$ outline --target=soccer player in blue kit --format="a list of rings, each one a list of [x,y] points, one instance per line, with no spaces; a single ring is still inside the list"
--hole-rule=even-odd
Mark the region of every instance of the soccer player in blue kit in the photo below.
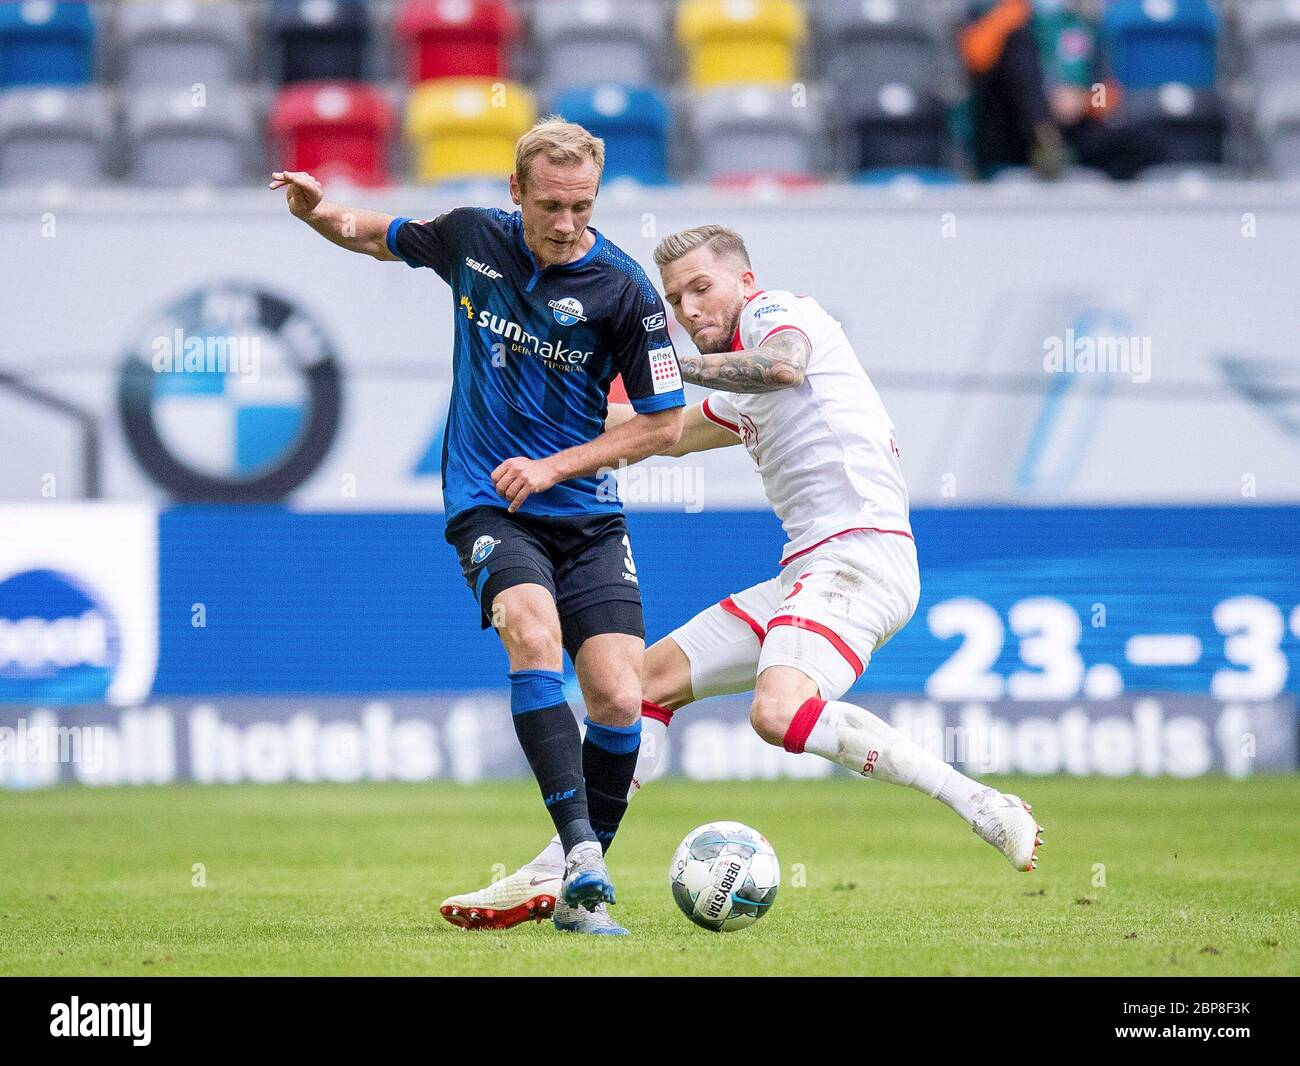
[[[579,126],[552,117],[520,137],[509,191],[520,211],[461,207],[429,220],[416,220],[342,206],[323,199],[320,184],[307,173],[276,172],[269,187],[285,189],[289,211],[336,245],[383,260],[431,268],[450,286],[455,313],[452,393],[442,461],[447,540],[456,548],[466,580],[479,605],[481,627],[495,626],[509,656],[512,721],[565,851],[564,874],[530,901],[539,918],[553,906],[556,927],[579,932],[623,933],[604,908],[616,897],[603,857],[625,811],[639,748],[644,635],[640,591],[621,503],[606,471],[675,445],[683,425],[684,393],[662,301],[639,265],[589,225],[603,169],[604,143]],[[563,651],[573,659],[587,711],[585,740],[562,692]],[[605,432],[608,387],[621,373],[635,416]],[[458,925],[492,925],[467,913]]]

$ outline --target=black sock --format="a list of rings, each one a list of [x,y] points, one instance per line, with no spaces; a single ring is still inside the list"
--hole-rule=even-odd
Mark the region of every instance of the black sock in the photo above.
[[[562,693],[562,675],[556,671],[524,670],[510,673],[512,718],[518,739],[541,790],[542,795],[566,853],[580,842],[598,840],[590,819],[582,766],[582,745],[578,725]]]
[[[629,727],[612,727],[593,722],[587,717],[585,738],[582,748],[582,763],[591,824],[604,850],[608,852],[628,804],[628,797],[639,753],[641,726],[640,721]]]

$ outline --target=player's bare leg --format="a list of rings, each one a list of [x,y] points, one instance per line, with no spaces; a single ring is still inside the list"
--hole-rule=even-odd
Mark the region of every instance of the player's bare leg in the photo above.
[[[751,710],[751,722],[763,740],[793,752],[812,752],[866,777],[911,787],[941,801],[964,819],[981,838],[996,848],[1019,870],[1029,871],[1037,867],[1036,851],[1042,830],[1022,800],[974,781],[923,748],[867,710],[848,703],[821,700],[816,682],[795,667],[772,665],[760,673]]]

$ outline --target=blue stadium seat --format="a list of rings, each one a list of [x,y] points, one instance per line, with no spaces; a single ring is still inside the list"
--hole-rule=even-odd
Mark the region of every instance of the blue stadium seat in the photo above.
[[[580,124],[605,141],[606,158],[604,175],[606,179],[625,178],[645,184],[659,185],[669,182],[667,149],[670,114],[666,96],[653,88],[609,84],[573,89],[561,93],[552,100],[552,110],[569,120]]]
[[[273,0],[264,22],[271,48],[273,74],[280,84],[324,80],[361,81],[367,78],[367,53],[372,37],[369,12],[364,0]]]
[[[1208,0],[1111,0],[1102,16],[1101,35],[1109,68],[1117,80],[1128,89],[1147,89],[1173,81],[1197,88],[1211,87],[1215,81],[1217,44],[1222,22]]]
[[[91,82],[95,31],[89,3],[81,2],[55,2],[51,0],[27,0],[23,2],[0,2],[0,88],[27,85],[82,85]]]

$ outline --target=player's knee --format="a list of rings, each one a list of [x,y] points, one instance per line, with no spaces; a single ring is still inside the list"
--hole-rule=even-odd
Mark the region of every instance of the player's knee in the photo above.
[[[510,652],[512,663],[518,668],[549,668],[549,664],[561,660],[560,634],[544,620],[528,617],[516,617],[507,621],[503,627],[503,636]]]
[[[631,682],[623,681],[603,685],[594,693],[587,711],[592,720],[605,725],[621,727],[631,725],[636,722],[640,713],[641,698],[641,688],[634,677]]]
[[[782,746],[793,714],[793,710],[788,706],[787,701],[777,696],[757,694],[751,704],[750,717],[751,724],[757,734],[769,744]]]

